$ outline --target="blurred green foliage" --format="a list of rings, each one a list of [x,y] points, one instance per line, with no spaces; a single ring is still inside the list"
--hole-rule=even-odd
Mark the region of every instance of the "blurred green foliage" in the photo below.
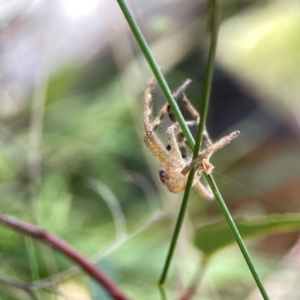
[[[96,60],[83,67],[64,66],[52,76],[48,84],[41,147],[41,185],[32,186],[29,176],[28,156],[31,150],[28,141],[31,114],[30,103],[16,116],[1,121],[0,132],[0,211],[34,223],[39,214],[40,225],[64,239],[86,256],[102,253],[104,257],[98,265],[111,278],[133,299],[159,300],[159,293],[156,286],[164,261],[181,197],[165,194],[162,188],[154,188],[159,179],[151,177],[158,172],[159,164],[154,159],[147,162],[143,153],[142,130],[142,94],[144,86],[139,87],[140,93],[136,95],[125,93],[116,65],[109,60]],[[231,196],[237,198],[235,212],[239,217],[238,225],[245,237],[264,236],[299,228],[298,214],[286,214],[245,220],[241,215],[266,214],[279,206],[284,211],[298,211],[299,207],[293,202],[290,206],[283,197],[276,202],[262,194],[266,190],[275,188],[282,183],[294,182],[299,176],[297,164],[299,151],[293,148],[269,159],[259,157],[256,161],[240,166],[235,160],[257,146],[261,140],[267,138],[273,132],[265,134],[254,113],[240,122],[236,128],[243,132],[238,147],[230,144],[216,159],[216,178],[226,201]],[[189,215],[172,269],[170,282],[167,286],[168,299],[177,299],[180,285],[188,286],[199,271],[203,253],[210,256],[201,285],[201,296],[194,299],[242,299],[255,288],[252,277],[236,245],[222,249],[232,243],[232,237],[225,223],[221,222],[215,203],[205,203],[194,193],[189,205]],[[46,278],[73,266],[70,261],[49,247],[0,225],[0,256],[1,260],[0,277],[25,282]],[[249,56],[232,56],[238,68],[237,74],[248,73],[264,87],[277,93],[276,86],[286,69],[290,70],[288,78],[296,78],[298,59],[297,53],[299,19],[293,26],[289,23],[290,34],[284,35],[285,26],[280,31],[286,40],[277,39],[275,34],[257,45]],[[159,220],[125,242],[126,236],[107,256],[103,254],[116,239],[115,221],[103,195],[90,187],[90,178],[104,185],[118,200],[124,214],[128,231],[141,227],[141,222],[150,216],[153,210],[164,207],[168,216]],[[203,61],[194,53],[179,70],[175,70],[166,76],[172,88],[178,86],[186,77],[199,78],[188,88],[188,95],[194,103],[199,101]],[[61,288],[62,294],[79,287],[92,299],[108,299],[97,283],[82,274],[63,282],[74,285],[68,288],[59,283],[37,292],[38,299],[63,299],[55,292],[55,287]],[[256,265],[265,279],[274,271],[274,264],[282,258],[277,254],[265,254],[259,246],[260,239],[251,239],[248,243]],[[0,284],[0,300],[32,299],[25,291]],[[228,161],[235,164],[230,174],[234,180],[227,180],[218,173]],[[152,192],[146,189],[135,179],[128,181],[124,175],[128,170],[140,175]],[[262,199],[268,198],[268,204],[263,206],[257,199],[246,201],[245,196],[253,197],[252,185],[256,187]],[[154,111],[166,100],[159,98],[159,91],[155,96]],[[281,63],[275,64],[272,72],[265,66],[284,57]],[[158,133],[164,140],[166,120]],[[229,7],[224,16],[231,16],[237,9]],[[296,80],[290,80],[283,93],[295,85]],[[229,36],[235,37],[230,30],[224,37],[227,42]],[[295,190],[293,197],[297,200],[300,194]],[[271,73],[275,81],[269,82],[268,77]],[[34,210],[34,203],[39,203],[38,211]],[[131,110],[132,106],[138,113],[138,118]],[[226,66],[221,53],[218,58]],[[158,27],[170,25],[164,21]],[[224,51],[225,44],[221,44],[220,51]],[[257,10],[265,13],[260,5]],[[142,78],[145,85],[149,78]],[[273,19],[264,15],[270,23]],[[267,50],[270,41],[272,51]],[[33,187],[38,193],[32,193]],[[283,171],[288,164],[288,171]]]
[[[28,125],[21,128],[21,124],[27,124],[31,114],[27,108],[14,120],[10,120],[9,129],[1,136],[9,142],[1,142],[1,182],[0,189],[2,196],[0,207],[1,211],[32,222],[35,218],[32,202],[38,201],[41,226],[53,232],[70,243],[88,257],[102,249],[114,240],[116,235],[111,212],[101,197],[89,187],[88,181],[90,177],[104,183],[113,191],[120,202],[130,229],[150,213],[148,203],[141,189],[134,184],[129,184],[122,179],[122,171],[129,169],[137,169],[149,178],[149,173],[143,161],[141,147],[127,103],[117,78],[97,88],[79,86],[83,81],[78,70],[65,69],[51,79],[48,89],[41,149],[41,182],[39,199],[31,199],[30,186],[26,162],[30,149],[27,143]],[[32,280],[25,238],[20,234],[0,226],[1,240],[6,241],[0,245],[3,258],[6,262],[1,269],[1,274],[27,282]],[[52,263],[48,251],[38,243],[34,241],[35,256],[38,263],[38,274],[40,278],[52,275],[48,265]],[[57,271],[62,270],[72,264],[58,254],[53,253]],[[0,290],[4,291],[6,287],[0,286]],[[14,299],[7,295],[5,299]]]

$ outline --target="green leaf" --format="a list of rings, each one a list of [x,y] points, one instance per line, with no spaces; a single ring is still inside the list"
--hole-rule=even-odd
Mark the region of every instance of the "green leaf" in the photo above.
[[[236,224],[240,233],[241,233],[243,239],[248,238],[262,236],[279,233],[292,231],[296,231],[300,229],[300,213],[288,213],[286,214],[276,214],[258,218],[244,218],[236,219]],[[226,222],[222,221],[199,228],[196,233],[195,238],[195,246],[207,256],[211,255],[215,252],[222,249],[222,248],[235,242],[234,238]]]

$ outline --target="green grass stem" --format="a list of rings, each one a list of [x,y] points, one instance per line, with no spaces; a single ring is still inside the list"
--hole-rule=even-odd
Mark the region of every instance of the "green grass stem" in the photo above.
[[[219,4],[217,0],[211,0],[210,3],[211,8],[210,12],[211,12],[210,24],[211,36],[210,45],[207,62],[205,69],[205,73],[202,92],[200,111],[199,112],[200,117],[200,121],[196,136],[196,141],[193,153],[193,158],[196,158],[201,148],[203,138],[203,134],[205,127],[211,92],[212,82],[213,76],[215,55],[216,51],[218,34],[219,24]]]
[[[118,3],[131,29],[131,30],[135,37],[150,67],[156,78],[158,83],[174,114],[182,130],[190,145],[194,145],[195,143],[194,139],[187,125],[186,125],[184,117],[183,117],[179,108],[177,104],[172,95],[170,88],[169,88],[160,68],[156,62],[156,61],[152,54],[150,49],[137,24],[129,10],[124,0],[117,0]]]
[[[126,4],[123,0],[117,0],[118,3],[137,41],[157,80],[188,142],[194,150],[193,157],[197,156],[201,147],[206,120],[211,90],[211,86],[213,75],[213,70],[217,41],[219,21],[219,4],[218,0],[211,0],[211,16],[210,20],[211,30],[211,37],[210,46],[207,63],[205,70],[205,77],[203,86],[202,99],[200,111],[201,117],[199,126],[196,137],[196,143],[180,111],[162,74],[160,69],[155,60],[136,22],[130,12]],[[264,299],[269,299],[249,254],[222,197],[215,184],[212,177],[205,175],[223,214],[240,248]],[[178,238],[183,221],[195,173],[195,169],[191,169],[189,175],[181,207],[172,238],[162,274],[158,284],[161,291],[162,290]]]
[[[241,251],[252,274],[261,293],[261,294],[265,300],[269,300],[269,298],[261,280],[248,251],[239,232],[231,215],[226,205],[224,200],[217,187],[212,176],[210,175],[205,175],[206,179],[214,194],[217,202],[228,224]]]
[[[218,30],[218,23],[219,7],[217,1],[213,0],[211,3],[211,37],[208,58],[205,70],[205,75],[204,79],[203,88],[200,111],[199,113],[200,117],[200,123],[197,132],[196,138],[196,142],[194,145],[193,158],[196,158],[200,150],[203,137],[203,133],[205,126],[207,115],[209,103],[213,73],[214,59],[216,50]],[[183,222],[190,193],[190,192],[195,174],[195,169],[192,169],[189,174],[188,180],[184,194],[182,203],[176,223],[165,264],[163,270],[162,274],[159,281],[159,285],[162,286],[165,281],[169,267],[175,248],[180,231]]]
[[[161,286],[159,287],[159,291],[161,298],[161,300],[167,300],[166,294],[163,286]]]
[[[174,252],[178,237],[181,229],[185,214],[189,197],[193,182],[193,181],[195,174],[195,168],[193,168],[190,172],[188,178],[187,183],[182,202],[178,217],[176,221],[175,229],[174,230],[169,248],[169,250],[167,256],[161,276],[158,283],[159,287],[161,288],[164,284],[169,268]]]

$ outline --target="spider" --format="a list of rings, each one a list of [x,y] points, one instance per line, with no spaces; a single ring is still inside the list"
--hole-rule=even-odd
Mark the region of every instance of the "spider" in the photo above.
[[[152,98],[152,92],[157,80],[153,78],[145,92],[144,97],[144,128],[145,132],[144,141],[150,151],[160,163],[162,168],[159,172],[160,181],[171,193],[180,193],[184,191],[186,186],[188,174],[194,166],[196,171],[193,183],[193,188],[203,197],[209,200],[214,198],[213,194],[209,188],[204,186],[199,180],[203,172],[210,174],[214,167],[209,161],[210,158],[215,151],[223,147],[240,134],[240,131],[235,131],[214,143],[210,139],[205,128],[203,135],[206,148],[200,152],[198,156],[193,161],[188,155],[186,149],[187,142],[172,111],[167,103],[163,106],[155,119],[151,122],[151,116],[152,112],[150,106]],[[185,92],[186,87],[192,82],[188,79],[172,94],[176,101],[181,100],[191,115],[195,119],[186,122],[188,126],[198,125],[200,118],[198,113],[186,97]],[[165,147],[155,133],[156,129],[167,112],[173,124],[168,128],[166,133],[169,144]]]

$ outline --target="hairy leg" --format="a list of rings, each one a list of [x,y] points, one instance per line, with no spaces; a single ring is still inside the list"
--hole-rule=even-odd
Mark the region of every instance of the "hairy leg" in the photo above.
[[[230,134],[229,135],[222,138],[218,141],[202,151],[194,160],[183,169],[181,173],[185,175],[186,174],[194,167],[196,166],[199,171],[202,170],[209,174],[212,171],[213,167],[209,162],[209,160],[212,154],[217,150],[223,147],[227,144],[229,143],[241,133],[239,131],[235,131]]]
[[[207,188],[199,181],[195,183],[193,187],[202,197],[208,200],[213,200],[214,198],[214,196],[212,192]]]
[[[179,128],[178,123],[176,123],[174,124],[168,128],[167,132],[167,136],[171,152],[172,152],[173,156],[176,160],[181,160],[182,158],[182,154],[179,147],[176,137],[176,133],[178,126]]]
[[[156,130],[160,123],[163,118],[168,111],[169,109],[170,111],[169,105],[167,102],[161,109],[158,114],[157,116],[152,123],[152,127],[154,131]],[[185,90],[191,82],[190,78],[189,80],[188,78],[173,94],[174,99],[177,101],[181,98]]]
[[[150,83],[145,92],[144,97],[144,125],[145,135],[144,139],[145,143],[149,149],[156,158],[163,163],[165,163],[169,160],[170,156],[169,152],[166,150],[164,146],[157,137],[154,132],[153,127],[151,121],[151,111],[150,104],[152,100],[152,90],[153,90],[156,83],[156,79],[154,77]]]

